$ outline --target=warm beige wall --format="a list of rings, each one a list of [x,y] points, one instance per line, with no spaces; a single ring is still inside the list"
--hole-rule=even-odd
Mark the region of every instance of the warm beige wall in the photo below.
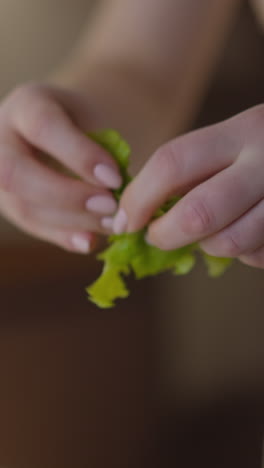
[[[0,98],[20,82],[44,76],[67,52],[75,41],[89,14],[89,8],[92,0],[47,0],[43,1],[31,0],[1,0],[0,5]],[[0,218],[0,242],[14,240],[27,239],[23,236],[6,222]]]

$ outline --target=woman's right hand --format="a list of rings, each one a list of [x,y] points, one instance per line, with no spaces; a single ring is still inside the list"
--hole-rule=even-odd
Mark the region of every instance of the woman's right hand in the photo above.
[[[106,233],[108,216],[113,215],[116,209],[116,203],[110,190],[121,186],[121,179],[117,165],[108,153],[84,135],[84,131],[91,130],[93,120],[86,97],[73,91],[53,87],[43,84],[27,84],[16,89],[4,99],[0,106],[0,213],[27,233],[71,251],[88,253],[94,244],[96,233]],[[69,173],[53,168],[45,162],[44,154],[53,159],[55,167],[64,167]],[[71,173],[76,174],[80,179],[72,177]]]

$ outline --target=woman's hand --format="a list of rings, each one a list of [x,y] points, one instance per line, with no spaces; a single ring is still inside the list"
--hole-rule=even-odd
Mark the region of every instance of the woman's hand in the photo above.
[[[194,242],[199,242],[203,250],[214,256],[237,257],[243,262],[250,265],[264,268],[264,105],[260,105],[221,123],[189,133],[173,140],[159,148],[125,192],[121,200],[120,209],[115,218],[113,226],[116,233],[135,231],[144,227],[151,219],[156,210],[167,200],[176,195],[181,195],[182,199],[167,213],[160,218],[150,223],[147,235],[148,242],[165,250],[175,249]]]
[[[114,214],[116,207],[116,203],[109,189],[118,188],[122,181],[116,164],[104,150],[84,135],[84,131],[91,130],[93,119],[85,97],[74,92],[39,84],[22,85],[10,94],[0,105],[0,212],[24,231],[71,251],[87,253],[95,242],[95,233],[105,232],[101,222],[102,216]],[[51,163],[49,165],[43,155],[49,155]],[[75,174],[78,178],[73,177],[71,173]]]

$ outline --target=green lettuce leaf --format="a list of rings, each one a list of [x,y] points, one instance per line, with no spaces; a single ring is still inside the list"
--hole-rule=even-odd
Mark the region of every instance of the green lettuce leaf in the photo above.
[[[222,275],[231,264],[233,259],[229,258],[223,258],[211,256],[207,254],[204,252],[202,252],[203,257],[209,276],[214,277],[218,277]]]
[[[129,294],[129,293],[122,275],[126,273],[126,270],[122,271],[121,269],[112,267],[112,268],[107,265],[105,265],[102,273],[98,280],[91,285],[87,290],[89,294],[90,301],[94,303],[101,308],[105,308],[114,307],[116,298],[126,298]]]
[[[132,273],[138,279],[159,274],[166,271],[170,271],[174,274],[179,275],[183,275],[189,273],[196,263],[196,251],[200,250],[198,245],[194,244],[178,249],[170,251],[163,251],[155,247],[148,244],[145,240],[146,229],[135,233],[108,236],[109,247],[96,257],[104,263],[102,274],[95,282],[86,289],[90,300],[99,307],[104,308],[114,307],[116,299],[125,298],[130,294],[125,281],[125,277]],[[122,139],[118,132],[111,130],[105,130],[88,134],[88,136],[106,149],[118,163],[123,180],[122,188],[113,192],[118,201],[124,189],[131,180],[131,178],[128,172],[130,151],[128,144]],[[231,259],[212,257],[202,252],[202,256],[207,267],[208,273],[211,277],[216,277],[222,274],[227,269],[231,262]],[[173,198],[158,210],[154,217],[161,216],[171,208],[180,198]]]

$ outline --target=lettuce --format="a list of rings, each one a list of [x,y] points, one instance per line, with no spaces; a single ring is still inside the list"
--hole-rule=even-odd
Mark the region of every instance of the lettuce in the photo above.
[[[206,254],[200,250],[198,244],[193,244],[182,248],[169,251],[163,251],[146,243],[145,239],[146,229],[134,233],[108,236],[109,247],[98,255],[98,259],[105,263],[101,276],[91,285],[86,290],[91,301],[101,308],[109,308],[114,306],[116,299],[129,297],[129,290],[125,282],[126,277],[132,273],[138,279],[159,274],[166,271],[170,271],[176,275],[184,275],[190,272],[196,263],[197,251],[201,253],[207,267],[208,274],[213,277],[217,277],[223,273],[231,263],[231,259],[213,257]],[[130,149],[128,145],[115,130],[104,130],[96,133],[89,134],[89,137],[105,148],[112,155],[119,165],[123,180],[123,187],[113,192],[118,201],[127,184],[132,180],[128,171],[129,163]],[[174,198],[159,209],[155,216],[160,216],[170,209],[171,206],[178,202],[178,198]]]

